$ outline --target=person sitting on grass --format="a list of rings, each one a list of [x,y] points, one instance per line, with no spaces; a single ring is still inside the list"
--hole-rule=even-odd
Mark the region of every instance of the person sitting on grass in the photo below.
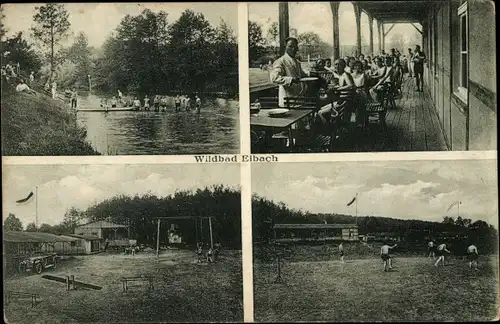
[[[396,246],[397,248],[397,244],[390,246],[386,243],[383,243],[385,244],[381,247],[380,254],[384,264],[384,271],[386,272],[391,270],[392,268],[392,257],[389,253],[390,250],[395,248]]]
[[[27,85],[23,79],[20,79],[17,86],[16,87],[16,91],[19,92],[23,92],[31,94],[36,95],[36,93],[34,90],[30,89],[28,85]]]
[[[477,247],[473,244],[471,244],[467,249],[467,258],[469,262],[469,268],[472,269],[473,264],[475,269],[475,270],[479,270],[478,267],[478,252]]]
[[[450,253],[451,253],[448,249],[447,251],[446,243],[445,245],[444,243],[437,246],[437,254],[438,258],[435,264],[433,264],[437,267],[438,266],[440,261],[442,261],[442,264],[444,267],[445,263],[445,259],[444,254],[445,252]]]

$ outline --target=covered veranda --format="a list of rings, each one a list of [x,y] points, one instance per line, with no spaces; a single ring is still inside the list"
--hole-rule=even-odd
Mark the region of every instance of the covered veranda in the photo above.
[[[496,149],[496,69],[495,18],[494,4],[488,1],[441,0],[443,1],[351,1],[357,30],[348,36],[356,38],[356,54],[374,55],[386,50],[386,36],[402,24],[411,24],[422,36],[421,48],[426,55],[424,66],[424,93],[415,92],[414,78],[404,77],[401,96],[395,100],[395,104],[387,108],[386,120],[387,128],[386,134],[378,133],[339,137],[335,139],[333,151],[423,151],[446,150],[487,150]],[[331,13],[331,21],[325,22],[325,26],[332,26],[333,44],[333,59],[341,57],[341,49],[342,39],[339,34],[339,1],[329,2]],[[280,53],[284,53],[285,39],[290,36],[289,6],[294,5],[283,1],[279,5],[279,25]],[[251,88],[251,101],[255,98],[277,96],[277,86],[270,84]],[[368,47],[361,45],[361,23],[362,19],[368,19],[369,34]],[[379,41],[374,44],[374,34]]]

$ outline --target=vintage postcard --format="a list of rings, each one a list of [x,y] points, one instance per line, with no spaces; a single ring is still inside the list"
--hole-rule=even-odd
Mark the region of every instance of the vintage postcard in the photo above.
[[[2,152],[4,156],[75,155],[147,155],[222,154],[239,153],[238,50],[237,41],[238,29],[238,3],[67,3],[53,4],[2,4]]]
[[[248,3],[250,109],[252,153],[359,152],[401,151],[488,150],[496,149],[496,67],[495,9],[492,1],[357,1]]]
[[[238,164],[200,165],[195,164],[117,165],[36,165],[4,165],[3,176],[4,316],[8,323],[75,323],[158,322],[239,322],[243,321],[241,238],[241,200]]]

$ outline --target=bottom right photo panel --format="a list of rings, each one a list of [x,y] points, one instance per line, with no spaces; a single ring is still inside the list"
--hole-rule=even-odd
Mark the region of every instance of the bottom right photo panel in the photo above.
[[[374,321],[488,321],[497,318],[499,299],[497,160],[424,160],[406,161],[285,163],[252,164],[252,181],[254,316],[256,322],[290,322],[317,321],[340,322]]]

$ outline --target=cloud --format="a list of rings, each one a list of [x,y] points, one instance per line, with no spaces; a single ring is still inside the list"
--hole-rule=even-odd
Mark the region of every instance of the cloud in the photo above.
[[[117,195],[142,195],[149,193],[163,198],[179,190],[194,190],[217,184],[221,184],[235,188],[239,186],[240,180],[239,165],[224,165],[220,164],[208,165],[186,165],[38,165],[25,166],[21,165],[4,166],[3,197],[3,218],[7,217],[9,213],[14,213],[25,225],[35,221],[36,201],[23,205],[19,205],[14,202],[25,197],[30,191],[37,192],[39,224],[44,223],[53,225],[59,223],[63,218],[65,212],[72,207],[83,210],[95,203]]]

